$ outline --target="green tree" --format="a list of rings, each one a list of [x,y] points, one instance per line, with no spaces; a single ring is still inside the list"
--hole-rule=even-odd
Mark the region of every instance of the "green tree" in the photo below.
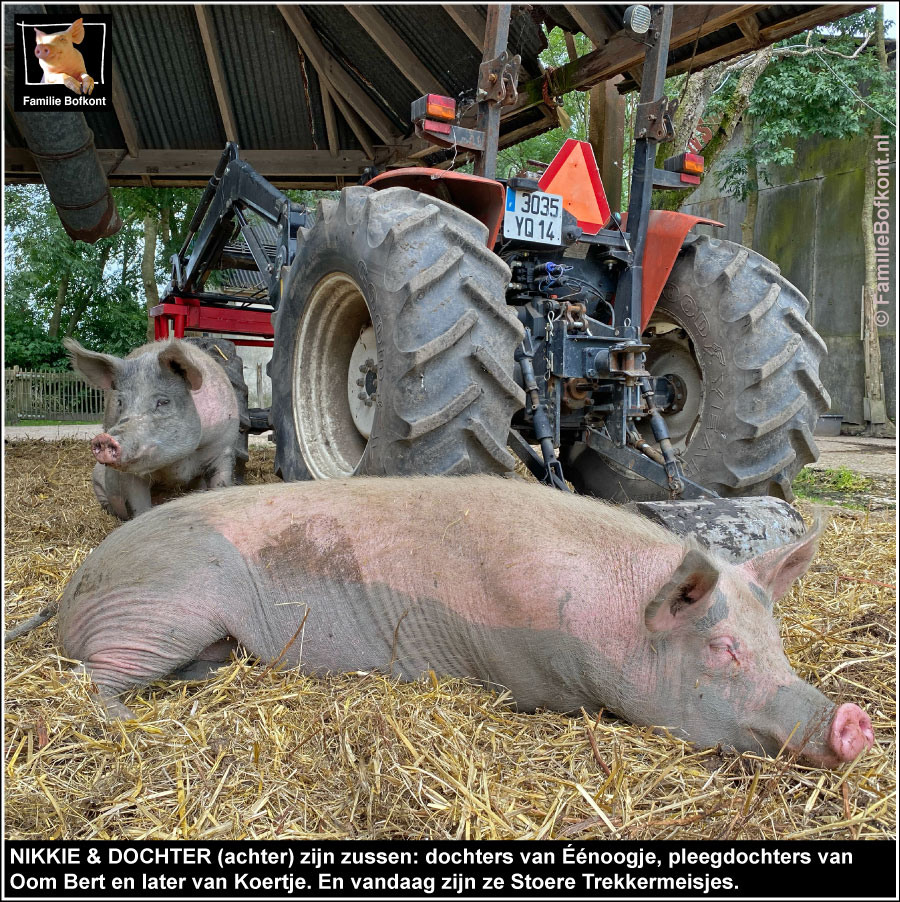
[[[132,224],[126,221],[121,232],[92,246],[68,239],[44,186],[7,186],[5,190],[5,243],[4,340],[6,365],[38,369],[64,369],[68,363],[60,341],[69,334],[100,350],[119,354],[127,352],[143,334],[143,317],[139,300],[135,251],[139,239]]]
[[[4,340],[6,365],[32,369],[66,369],[68,364],[61,342],[69,334],[93,349],[122,355],[154,336],[147,311],[160,302],[160,289],[170,279],[172,255],[180,250],[202,189],[124,188],[112,189],[124,227],[118,234],[91,245],[69,240],[43,185],[7,186],[5,190],[5,323]],[[321,196],[336,196],[338,192],[288,191],[289,197],[314,209]]]
[[[588,140],[589,97],[587,92],[573,91],[555,100],[561,104],[556,111],[561,126],[499,151],[497,173],[503,178],[510,172],[528,168],[527,161],[532,160],[549,164],[566,139]],[[542,52],[540,59],[545,66],[554,67],[561,66],[570,61],[570,52],[566,42],[566,35],[557,27],[547,34],[548,47]],[[591,51],[592,45],[586,36],[580,33],[574,36],[574,49],[578,57]]]
[[[140,269],[141,284],[147,316],[146,325],[146,339],[153,340],[153,328],[148,311],[160,302],[159,283],[167,281],[170,270],[169,259],[180,248],[194,209],[199,201],[201,191],[197,189],[171,189],[147,187],[143,188],[121,188],[113,191],[122,219],[132,224],[140,223],[142,234]]]

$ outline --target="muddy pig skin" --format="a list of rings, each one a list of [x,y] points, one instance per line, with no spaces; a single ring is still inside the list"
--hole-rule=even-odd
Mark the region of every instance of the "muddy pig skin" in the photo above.
[[[116,696],[166,675],[204,676],[226,659],[235,640],[260,660],[271,663],[289,646],[278,666],[298,666],[309,674],[377,669],[412,680],[427,672],[473,678],[494,689],[508,688],[520,709],[610,710],[637,724],[663,726],[696,743],[776,754],[785,742],[815,764],[828,767],[853,758],[874,741],[869,717],[854,704],[835,705],[794,674],[784,654],[771,606],[807,568],[817,546],[814,534],[735,567],[624,510],[515,479],[426,477],[405,479],[362,478],[242,487],[192,495],[159,507],[116,530],[89,556],[64,592],[58,618],[64,654],[82,662],[114,716],[131,716]]]
[[[237,399],[224,369],[205,353],[189,343],[178,340],[154,342],[135,349],[125,359],[86,350],[73,339],[64,340],[74,368],[93,386],[107,390],[103,432],[93,439],[90,446],[97,462],[93,474],[94,491],[103,509],[125,521],[151,509],[152,492],[184,488],[216,488],[232,485],[234,468],[234,447],[240,427]]]

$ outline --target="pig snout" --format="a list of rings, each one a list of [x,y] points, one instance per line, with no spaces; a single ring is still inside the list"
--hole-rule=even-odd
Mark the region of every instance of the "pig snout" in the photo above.
[[[46,59],[50,57],[51,53],[51,48],[43,45],[38,45],[35,47],[34,54],[38,59]]]
[[[862,751],[872,747],[874,740],[874,734],[870,718],[861,708],[851,703],[845,703],[836,708],[828,733],[828,744],[840,761],[851,761]]]
[[[114,465],[120,462],[121,454],[121,447],[116,439],[107,433],[103,433],[96,436],[91,442],[91,448],[96,460],[100,463],[110,465]]]

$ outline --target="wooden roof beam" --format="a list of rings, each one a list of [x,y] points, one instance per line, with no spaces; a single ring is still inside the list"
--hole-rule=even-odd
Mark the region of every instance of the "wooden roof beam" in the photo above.
[[[826,4],[821,7],[812,9],[791,19],[760,28],[760,35],[764,44],[775,42],[823,24],[837,20],[870,7],[871,4]]]
[[[612,25],[605,11],[604,7],[595,5],[573,4],[566,4],[565,8],[575,21],[581,30],[588,38],[596,49],[605,45],[618,30]],[[628,72],[639,87],[642,77],[643,65],[638,65]]]
[[[110,93],[112,105],[125,142],[125,148],[129,156],[136,157],[140,154],[140,144],[136,124],[126,95],[123,88],[117,65],[114,56],[110,61],[110,74],[111,78]],[[82,13],[90,15],[100,13],[100,6],[88,4],[80,4],[79,9]],[[149,177],[145,177],[144,183],[149,187],[150,183]]]
[[[810,11],[791,19],[760,28],[756,39],[752,39],[743,32],[741,38],[703,53],[697,54],[692,63],[690,59],[686,59],[669,68],[670,75],[691,69],[695,71],[707,65],[741,55],[826,23],[862,10],[867,7],[857,4],[848,4],[839,6],[835,5]]]
[[[320,90],[321,99],[326,126],[326,131],[329,147],[329,151],[332,157],[336,157],[340,149],[338,136],[337,123],[335,111],[331,96],[327,89],[323,86]]]
[[[396,67],[407,81],[424,94],[433,93],[444,95],[448,93],[446,87],[438,81],[399,35],[373,6],[350,4],[346,8]]]
[[[328,150],[258,150],[242,148],[240,156],[267,178],[302,173],[298,177],[321,176],[358,176],[371,159],[361,150],[342,150],[333,158]],[[179,149],[175,150],[144,150],[137,159],[125,157],[110,175],[110,179],[139,177],[150,172],[152,178],[163,177],[199,178],[206,183],[222,155],[221,149]],[[7,168],[11,174],[23,177],[33,174],[40,181],[38,170],[31,152],[25,148],[14,148],[7,145],[5,149]],[[114,164],[121,154],[121,150],[100,149],[96,152],[105,170]],[[15,165],[19,170],[9,168]]]
[[[762,46],[759,23],[755,15],[750,15],[737,21],[736,23],[745,39],[750,43],[751,47],[758,48]]]
[[[227,142],[238,142],[237,129],[233,112],[226,88],[225,76],[216,40],[213,34],[211,21],[207,9],[199,4],[195,4],[194,8],[217,101],[219,112],[222,119]]]
[[[445,4],[443,7],[457,25],[466,35],[479,52],[483,54],[486,19],[473,5],[451,5]]]
[[[278,8],[306,56],[315,68],[321,79],[327,83],[332,91],[332,99],[340,98],[360,114],[375,133],[389,145],[399,139],[394,124],[383,111],[325,48],[299,6],[278,4]]]
[[[565,4],[564,7],[574,20],[580,29],[597,48],[607,43],[614,31],[608,24],[602,13],[602,8],[598,6],[579,4]]]
[[[606,45],[554,71],[550,79],[550,93],[555,96],[574,90],[581,90],[619,74],[623,74],[643,64],[644,48],[621,31],[611,37]],[[699,37],[712,33],[757,13],[767,6],[758,4],[752,5],[735,4],[721,5],[691,4],[677,7],[673,24],[670,45],[672,49],[691,44]],[[763,44],[771,43],[820,24],[824,24],[865,8],[865,4],[823,4],[787,21],[760,28],[760,36]],[[689,59],[668,68],[669,75],[691,68],[695,69],[751,49],[749,39],[743,37],[739,40],[697,55],[691,67]],[[513,112],[542,103],[542,79],[537,78],[520,85],[520,93]]]
[[[336,92],[332,86],[320,77],[320,83],[323,88],[323,94],[328,93],[331,99],[338,108],[359,142],[369,159],[374,160],[375,156],[375,149],[367,128],[362,119],[340,94]]]

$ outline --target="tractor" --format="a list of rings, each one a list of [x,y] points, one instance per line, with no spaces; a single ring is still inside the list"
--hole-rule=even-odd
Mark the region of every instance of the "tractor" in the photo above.
[[[276,472],[285,480],[377,475],[508,473],[519,458],[541,482],[617,502],[648,502],[665,511],[693,502],[696,524],[709,523],[712,508],[734,520],[735,496],[792,497],[791,481],[800,468],[817,457],[812,429],[830,401],[817,373],[826,346],[805,318],[809,303],[772,263],[747,247],[691,231],[699,224],[722,225],[692,215],[651,209],[653,188],[691,188],[700,182],[703,157],[686,152],[656,165],[658,144],[672,139],[675,103],[663,93],[673,9],[667,5],[628,7],[625,25],[647,46],[634,132],[634,150],[627,212],[610,211],[589,143],[569,140],[552,164],[496,177],[500,108],[516,98],[519,58],[507,52],[510,6],[488,6],[485,51],[476,92],[477,120],[463,127],[453,99],[429,94],[412,104],[416,135],[473,163],[473,174],[425,166],[373,172],[312,212],[290,200],[241,160],[237,146],[229,143],[190,224],[164,302],[155,310],[158,339],[191,327],[273,336],[271,409],[249,411],[250,429],[274,431]],[[271,310],[248,309],[206,286],[211,272],[231,266],[259,272]],[[756,525],[777,519],[768,507]],[[268,239],[253,220],[268,222]]]

